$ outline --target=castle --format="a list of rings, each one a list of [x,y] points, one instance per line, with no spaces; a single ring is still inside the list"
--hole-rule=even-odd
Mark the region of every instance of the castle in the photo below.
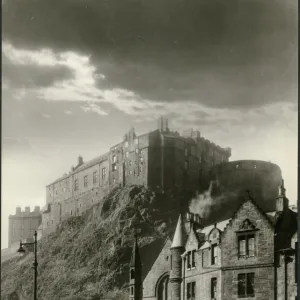
[[[297,299],[297,253],[298,249],[297,238],[297,213],[289,208],[284,186],[282,184],[277,198],[272,200],[276,203],[276,210],[266,213],[259,207],[250,194],[245,198],[243,203],[229,219],[217,222],[204,227],[198,214],[189,213],[184,217],[180,215],[173,238],[169,236],[160,250],[149,271],[143,274],[143,257],[140,256],[136,240],[130,264],[129,281],[129,300],[232,300],[236,299],[277,300]]]
[[[110,148],[109,152],[102,155],[84,164],[83,158],[79,156],[77,165],[71,168],[69,172],[53,182],[46,187],[46,205],[43,210],[42,226],[44,235],[54,231],[58,224],[71,216],[77,216],[95,203],[96,199],[101,199],[116,187],[128,185],[142,185],[150,189],[175,190],[187,189],[192,190],[198,190],[200,186],[209,183],[209,175],[213,167],[223,162],[228,162],[231,152],[231,148],[222,148],[203,138],[199,131],[187,130],[181,135],[177,132],[170,131],[167,119],[160,118],[156,130],[137,137],[133,128],[124,136],[123,141]]]

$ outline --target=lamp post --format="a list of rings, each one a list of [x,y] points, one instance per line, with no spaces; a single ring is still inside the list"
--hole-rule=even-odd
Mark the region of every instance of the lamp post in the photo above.
[[[34,242],[24,243],[23,244],[21,240],[20,243],[20,247],[17,252],[20,254],[24,254],[25,253],[25,249],[22,247],[25,245],[34,245],[34,258],[33,267],[32,267],[34,270],[34,295],[33,299],[36,300],[37,300],[37,268],[38,264],[37,259],[37,231],[35,231],[34,236]]]

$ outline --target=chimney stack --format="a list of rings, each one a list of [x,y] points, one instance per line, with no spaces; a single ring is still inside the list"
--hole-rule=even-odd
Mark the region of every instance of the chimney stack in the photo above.
[[[34,208],[34,212],[40,213],[40,206],[35,206]]]
[[[16,215],[19,216],[21,215],[21,207],[17,206],[19,207],[16,207]]]
[[[78,161],[78,166],[82,165],[83,163],[83,157],[80,155],[79,154]]]
[[[30,207],[28,206],[26,207],[25,208],[25,212],[26,214],[30,214]]]
[[[160,117],[158,121],[158,125],[157,127],[159,131],[164,132],[169,132],[168,121],[169,120],[163,117]]]

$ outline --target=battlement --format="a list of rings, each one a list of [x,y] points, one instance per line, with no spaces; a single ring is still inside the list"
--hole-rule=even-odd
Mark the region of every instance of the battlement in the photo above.
[[[205,137],[201,137],[201,135],[200,131],[195,130],[194,132],[193,128],[189,128],[189,129],[184,130],[181,135],[182,137],[187,138],[192,138],[192,139],[200,141],[209,147],[217,151],[226,153],[227,155],[231,156],[231,148],[228,147],[224,148],[223,148],[218,145],[217,145],[209,140],[204,138]]]
[[[41,214],[40,206],[35,206],[33,211],[30,211],[30,207],[29,206],[25,207],[24,211],[21,210],[21,207],[17,206],[16,209],[15,215],[9,215],[9,218],[20,217],[33,217],[40,216]]]

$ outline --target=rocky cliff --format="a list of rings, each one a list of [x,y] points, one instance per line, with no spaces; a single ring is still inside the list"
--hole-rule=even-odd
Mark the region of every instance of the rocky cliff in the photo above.
[[[154,192],[138,186],[132,186],[113,190],[110,194],[79,217],[74,217],[60,224],[55,233],[42,238],[38,245],[38,300],[67,300],[128,299],[127,289],[128,273],[128,268],[134,236],[134,229],[139,230],[139,241],[143,263],[143,277],[150,267],[167,235],[172,235],[180,207],[179,202],[188,204],[191,195],[175,195],[159,192]],[[33,253],[28,252],[24,257],[14,257],[1,263],[1,299],[31,299],[33,287],[33,270],[31,266],[33,259]]]

